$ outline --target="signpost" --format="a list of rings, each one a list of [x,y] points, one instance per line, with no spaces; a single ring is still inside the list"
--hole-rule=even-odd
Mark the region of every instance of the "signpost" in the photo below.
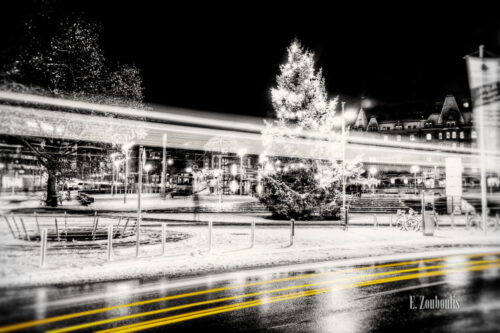
[[[491,157],[492,153],[496,154],[500,149],[500,133],[499,129],[500,125],[499,113],[500,107],[500,58],[484,58],[484,45],[479,46],[479,57],[466,56],[469,78],[469,83],[473,105],[473,111],[478,140],[479,153],[480,153],[479,163],[481,172],[481,192],[482,222],[484,231],[486,234],[487,226],[487,198],[486,169],[493,170],[497,170],[498,166]]]

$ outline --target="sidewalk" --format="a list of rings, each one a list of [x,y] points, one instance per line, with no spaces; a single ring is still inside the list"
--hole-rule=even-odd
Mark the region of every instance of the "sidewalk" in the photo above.
[[[251,235],[249,226],[213,226],[212,251],[208,253],[208,228],[197,226],[167,226],[166,254],[161,256],[160,227],[144,227],[140,258],[135,258],[135,237],[114,241],[113,262],[106,261],[106,240],[93,242],[93,247],[78,246],[70,243],[51,243],[48,250],[47,268],[39,268],[40,246],[38,242],[26,242],[11,239],[4,229],[0,230],[0,288],[99,282],[128,279],[174,278],[281,265],[366,257],[389,254],[433,251],[442,248],[472,249],[477,247],[491,248],[500,246],[500,232],[490,232],[486,237],[481,231],[460,229],[437,230],[434,237],[424,237],[422,233],[401,231],[394,228],[353,228],[343,232],[339,227],[296,225],[294,244],[290,247],[290,230],[288,226],[263,226],[257,223],[254,248],[251,247]]]

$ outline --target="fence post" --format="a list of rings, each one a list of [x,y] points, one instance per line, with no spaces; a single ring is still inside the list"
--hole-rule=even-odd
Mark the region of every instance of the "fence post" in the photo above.
[[[113,232],[113,226],[112,224],[108,226],[108,245],[107,260],[110,261],[111,261],[112,257],[112,250]]]
[[[16,236],[13,229],[12,228],[8,219],[5,215],[4,218],[6,220],[8,227],[12,234],[14,239],[16,239]]]
[[[45,228],[43,229],[42,229],[40,241],[41,246],[40,259],[40,267],[46,267],[46,261],[47,241],[47,229]]]
[[[256,221],[252,220],[251,225],[251,248],[253,248],[255,243],[255,222]]]
[[[64,213],[64,217],[65,233],[65,237],[67,241],[67,219],[66,210]]]
[[[24,233],[27,241],[31,241],[28,233],[27,232],[24,222],[22,218],[23,217],[19,217]]]
[[[34,215],[36,224],[38,233],[40,236],[41,238],[41,232],[39,224],[38,217],[36,212],[35,210]]]
[[[295,225],[295,221],[296,220],[292,219],[290,221],[290,246],[292,246],[294,241],[294,233]]]
[[[162,240],[161,242],[162,246],[162,255],[166,254],[165,253],[166,234],[166,224],[164,223],[162,223],[162,230],[161,234]]]
[[[212,230],[213,224],[212,220],[209,220],[208,223],[208,247],[209,247],[208,251],[211,252],[212,248]]]
[[[57,241],[60,242],[60,238],[58,226],[57,218],[55,218],[55,224],[57,237]]]

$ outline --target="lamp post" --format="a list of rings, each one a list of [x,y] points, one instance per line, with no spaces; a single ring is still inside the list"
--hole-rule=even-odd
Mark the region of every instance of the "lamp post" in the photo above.
[[[111,188],[111,196],[114,196],[115,178],[115,166],[116,158],[118,154],[119,153],[113,152],[115,153],[110,154],[110,156],[112,164],[112,171]]]
[[[375,190],[374,187],[375,189],[374,178],[375,174],[378,172],[377,168],[373,167],[372,166],[369,170],[370,176],[371,174],[372,184],[372,192],[373,196],[375,194]]]
[[[124,164],[125,162],[125,169],[124,188],[124,204],[126,204],[127,200],[128,181],[129,165],[130,151],[133,145],[134,145],[133,141],[128,143],[122,145],[122,151],[125,157]]]
[[[416,175],[420,170],[419,166],[414,165],[414,166],[411,167],[410,170],[414,175],[414,193],[416,196],[417,192],[417,179]]]
[[[115,181],[116,179],[115,186],[115,190],[114,190],[117,195],[117,184],[119,180],[120,166],[123,161],[121,160],[115,160],[113,163],[114,175]]]
[[[243,158],[246,153],[246,150],[244,149],[242,149],[238,151],[238,155],[240,156],[240,195],[243,195]]]
[[[345,111],[345,102],[342,102],[341,105],[342,109],[341,124],[341,131],[342,165],[342,207],[345,211],[346,205],[346,181],[345,170],[346,160],[345,156],[346,144],[346,138],[347,134],[346,127],[346,119],[350,121],[356,117],[356,113],[352,111]]]
[[[164,201],[166,198],[166,184],[167,164],[167,158],[166,154],[167,154],[166,150],[167,144],[167,134],[163,134],[163,142],[162,159],[162,163],[161,184],[161,197]]]
[[[5,167],[5,164],[1,162],[0,163],[0,196],[3,188],[3,171]]]

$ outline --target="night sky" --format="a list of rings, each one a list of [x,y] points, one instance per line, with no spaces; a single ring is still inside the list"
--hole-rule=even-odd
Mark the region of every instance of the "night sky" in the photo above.
[[[351,7],[328,6],[310,1],[304,1],[298,5],[285,2],[280,6],[244,4],[211,5],[190,3],[182,7],[165,5],[166,1],[64,1],[48,0],[35,2],[19,1],[10,6],[3,5],[0,18],[0,41],[2,48],[0,60],[4,63],[13,56],[16,45],[23,42],[23,22],[39,10],[46,10],[53,21],[65,17],[83,17],[102,26],[102,45],[109,60],[136,64],[143,72],[146,102],[204,110],[262,116],[269,115],[271,108],[269,88],[273,87],[279,64],[285,60],[287,46],[295,36],[317,54],[317,64],[323,68],[328,90],[331,96],[339,95],[352,106],[359,104],[361,96],[374,101],[378,107],[432,102],[450,93],[462,98],[468,96],[467,75],[463,56],[476,50],[479,44],[485,44],[486,50],[500,55],[500,19],[495,9],[481,6],[475,2],[461,9],[456,5],[443,9],[421,3],[384,7],[355,5]]]

